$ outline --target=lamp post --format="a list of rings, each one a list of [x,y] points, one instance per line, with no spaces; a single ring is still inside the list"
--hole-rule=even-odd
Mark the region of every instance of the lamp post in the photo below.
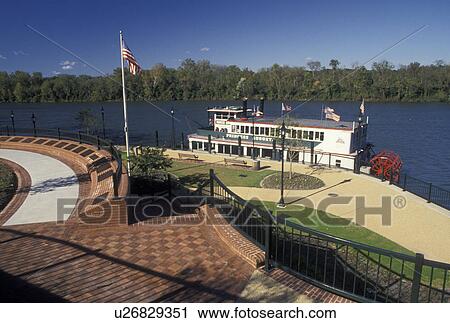
[[[14,117],[14,113],[11,109],[11,116],[10,114],[12,125],[13,134],[15,134],[15,124]]]
[[[34,136],[36,136],[36,118],[34,113],[32,113],[32,117],[33,127]]]
[[[282,164],[281,175],[281,190],[280,195],[281,193],[280,199],[276,207],[283,208],[285,207],[284,194],[284,152],[285,144],[286,128],[284,118],[280,129],[281,139],[282,139],[281,146],[281,160]]]
[[[104,109],[102,105],[101,109],[102,121],[103,140],[104,139],[106,139],[105,124],[105,120]]]
[[[172,149],[175,149],[175,135],[174,118],[174,110],[172,106],[170,113],[171,114],[172,130]]]

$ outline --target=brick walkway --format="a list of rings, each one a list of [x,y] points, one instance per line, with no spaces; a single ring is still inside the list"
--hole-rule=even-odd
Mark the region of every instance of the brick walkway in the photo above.
[[[260,269],[260,271],[269,277],[273,279],[279,283],[311,299],[315,302],[332,303],[352,303],[353,301],[329,292],[308,283],[280,269],[276,268],[267,273]]]
[[[98,230],[87,230],[70,233],[62,226],[46,225],[3,226],[0,231],[0,301],[31,302],[61,301],[106,302],[219,302],[236,300],[253,272],[253,268],[238,256],[223,247],[220,241],[212,235],[210,228],[200,225],[177,226],[173,225],[132,227],[120,229]]]

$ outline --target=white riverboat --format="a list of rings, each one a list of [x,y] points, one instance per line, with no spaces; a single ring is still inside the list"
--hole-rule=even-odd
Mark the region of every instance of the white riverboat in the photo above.
[[[215,107],[207,109],[210,126],[206,128],[199,128],[196,133],[188,135],[189,147],[192,151],[201,150],[216,154],[222,154],[230,156],[246,156],[254,158],[280,160],[282,156],[282,143],[280,131],[283,118],[286,125],[285,146],[283,159],[297,162],[346,168],[358,171],[362,162],[368,159],[370,152],[370,146],[367,142],[368,118],[360,116],[356,121],[343,121],[304,119],[294,118],[290,116],[275,118],[268,118],[264,116],[264,100],[261,99],[259,107],[252,109],[247,108],[247,100],[244,100],[242,106],[233,106]]]

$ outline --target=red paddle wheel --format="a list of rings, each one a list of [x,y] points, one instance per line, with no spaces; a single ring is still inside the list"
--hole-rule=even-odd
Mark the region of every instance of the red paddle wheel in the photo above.
[[[370,160],[371,168],[371,173],[378,177],[382,177],[385,179],[390,180],[393,174],[393,181],[398,181],[399,177],[399,173],[402,165],[402,162],[399,155],[391,151],[382,151],[377,154]]]

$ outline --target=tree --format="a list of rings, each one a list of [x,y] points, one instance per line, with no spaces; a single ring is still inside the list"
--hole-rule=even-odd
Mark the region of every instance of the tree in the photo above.
[[[320,61],[309,61],[306,68],[300,67],[282,66],[278,64],[255,71],[233,65],[227,66],[215,65],[205,60],[195,61],[187,58],[177,69],[158,64],[136,76],[125,73],[127,87],[129,88],[128,100],[213,100],[242,98],[257,99],[262,95],[270,100],[307,100],[313,97],[319,100],[359,100],[364,96],[367,100],[390,101],[435,101],[450,102],[450,66],[440,59],[429,65],[421,65],[415,62],[397,67],[385,60],[374,63],[371,70],[353,63],[352,68],[343,68],[338,59],[333,58],[329,63],[329,69],[323,69]],[[121,78],[121,70],[117,68],[109,75],[96,77],[85,75],[62,75],[46,77],[39,73],[28,73],[19,70],[13,73],[0,72],[0,102],[85,102],[118,101],[122,99]]]
[[[89,134],[96,128],[98,124],[98,120],[96,117],[89,108],[87,108],[79,111],[75,119],[78,121],[80,129],[85,129],[86,133]]]
[[[307,64],[308,68],[313,72],[313,78],[315,73],[315,72],[319,71],[321,69],[321,65],[320,61],[309,61]]]
[[[55,101],[55,97],[54,95],[51,81],[47,80],[46,80],[41,84],[40,93],[40,102],[53,102]]]
[[[434,65],[438,67],[443,67],[445,65],[445,61],[441,59],[436,60],[434,61]]]
[[[329,63],[329,66],[334,70],[336,70],[340,64],[339,60],[335,59],[331,59]]]
[[[23,83],[17,82],[14,88],[14,92],[13,92],[15,99],[16,102],[26,102],[27,100],[27,94],[26,90],[22,84]]]
[[[137,176],[152,176],[166,170],[172,165],[172,160],[164,155],[165,149],[154,148],[148,147],[143,147],[141,154],[137,155],[130,156],[131,171],[132,175]]]

